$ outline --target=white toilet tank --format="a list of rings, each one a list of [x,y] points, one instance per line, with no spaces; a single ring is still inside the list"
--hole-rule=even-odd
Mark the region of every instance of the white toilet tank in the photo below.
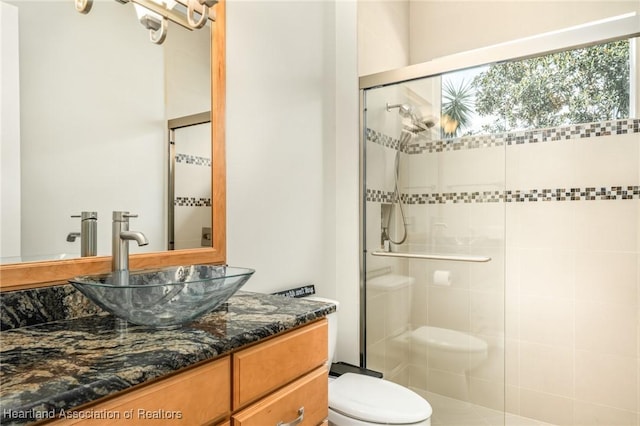
[[[396,336],[406,331],[410,323],[411,307],[412,302],[413,286],[415,281],[414,277],[397,274],[385,274],[366,280],[367,296],[367,305],[372,312],[376,312],[382,315],[380,319],[384,321],[385,337],[388,338]]]
[[[335,300],[313,296],[305,297],[306,300],[312,300],[336,304],[336,311],[326,316],[328,323],[328,367],[330,368],[332,363],[334,359],[337,342],[338,317],[337,312],[339,311],[339,307],[340,303]]]

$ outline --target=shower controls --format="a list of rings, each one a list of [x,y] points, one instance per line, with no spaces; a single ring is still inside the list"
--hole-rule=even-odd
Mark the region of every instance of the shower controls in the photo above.
[[[381,246],[384,251],[390,251],[390,247],[389,228],[391,212],[392,208],[392,204],[388,203],[381,203]]]
[[[204,247],[211,247],[212,245],[212,231],[211,227],[202,227],[201,232],[201,246]]]

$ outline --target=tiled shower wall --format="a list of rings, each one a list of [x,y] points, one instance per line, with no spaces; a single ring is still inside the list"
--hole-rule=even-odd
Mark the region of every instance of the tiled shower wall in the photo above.
[[[414,352],[402,355],[403,369],[388,370],[396,381],[421,389],[556,424],[581,425],[604,424],[640,425],[639,377],[640,209],[640,120],[635,119],[446,141],[415,140],[403,154],[401,179],[410,235],[408,249],[419,251],[462,252],[492,256],[488,264],[471,264],[417,261],[391,262],[372,259],[368,265],[372,270],[386,265],[415,278],[410,328],[429,325],[465,331],[489,343],[489,356],[480,366],[466,373],[416,367],[427,362]],[[368,160],[373,157],[386,177],[367,190],[367,236],[370,248],[379,236],[380,203],[391,200],[389,173],[398,140],[369,129],[367,136]],[[449,286],[434,285],[432,278],[434,270],[450,270],[452,279]],[[389,345],[373,354],[393,354]],[[384,368],[386,362],[378,357],[376,364]]]
[[[507,410],[556,424],[591,425],[596,424],[639,425],[639,368],[640,204],[640,120],[622,120],[584,137],[581,133],[573,139],[552,140],[542,143],[527,143],[507,149],[507,190],[560,189],[580,188],[564,201],[536,202],[532,200],[507,204],[506,321],[506,360]]]

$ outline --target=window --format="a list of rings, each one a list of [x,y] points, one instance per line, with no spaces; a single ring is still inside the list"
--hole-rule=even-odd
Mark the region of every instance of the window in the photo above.
[[[442,136],[448,138],[485,133],[495,133],[628,118],[630,113],[630,81],[631,69],[630,50],[632,44],[628,39],[521,60],[499,63],[443,75],[442,82],[442,103],[441,120]]]

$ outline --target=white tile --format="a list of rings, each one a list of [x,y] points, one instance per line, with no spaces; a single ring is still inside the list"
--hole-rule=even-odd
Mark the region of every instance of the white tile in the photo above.
[[[508,146],[507,151],[507,189],[519,190],[540,189],[546,188],[551,189],[576,186],[576,180],[575,141],[558,141],[551,143],[533,143]]]
[[[629,303],[638,300],[638,279],[639,267],[638,256],[634,253],[598,251],[588,251],[578,250],[576,254],[576,283],[575,294],[577,300],[592,301],[607,303]]]
[[[637,185],[640,165],[637,161],[638,153],[640,146],[640,137],[637,133],[633,134],[604,136],[581,141],[576,144],[575,171],[578,181],[582,187],[610,185]]]
[[[574,392],[573,353],[573,348],[563,347],[558,347],[522,342],[520,344],[520,386],[535,391],[569,397],[573,397]]]
[[[520,388],[516,386],[507,385],[505,391],[505,410],[507,414],[506,416],[509,417],[508,413],[515,414],[519,414],[520,410]]]
[[[464,401],[468,401],[469,393],[466,378],[463,374],[458,374],[430,368],[428,374],[428,391],[460,400]]]
[[[505,404],[505,390],[504,383],[500,381],[485,380],[471,377],[468,381],[469,385],[470,402],[471,402],[482,407],[486,407],[495,410],[504,410]]]
[[[559,298],[572,298],[574,294],[575,274],[575,264],[574,260],[575,254],[573,250],[559,249],[522,249],[520,253],[520,290],[522,295]]]
[[[499,337],[504,336],[504,297],[503,293],[492,292],[470,291],[469,307],[470,311],[469,317],[470,325],[470,331],[474,333],[489,336]]]
[[[636,412],[617,409],[601,405],[588,403],[581,401],[576,401],[575,406],[575,424],[582,426],[638,426]]]
[[[437,192],[438,174],[440,166],[438,159],[440,154],[430,153],[408,155],[402,159],[406,160],[403,164],[406,168],[408,175],[408,180],[404,181],[403,187],[405,192],[416,194],[432,193]]]
[[[505,382],[511,388],[518,387],[520,384],[520,341],[508,339],[505,343]]]
[[[576,361],[575,370],[576,390],[575,397],[580,400],[596,404],[600,404],[628,411],[637,411],[638,407],[638,383],[637,358],[624,357],[584,351],[576,351]]]
[[[442,186],[441,192],[499,191],[504,188],[505,177],[504,146],[487,148],[449,151],[441,153],[441,178]]]
[[[517,228],[512,231],[516,233],[514,237],[516,247],[530,248],[576,249],[575,206],[576,202],[538,202],[536,203],[526,203],[520,210],[520,220]]]
[[[203,123],[203,124],[179,128],[175,130],[176,152],[184,154],[207,158],[211,158],[211,123]]]
[[[503,247],[497,248],[492,248],[484,247],[475,254],[491,257],[489,262],[469,264],[469,288],[473,290],[500,293],[502,298],[504,298],[505,284],[505,251]]]
[[[545,423],[538,420],[532,419],[525,417],[509,414],[505,415],[505,426],[552,426],[551,424]]]
[[[386,299],[382,296],[371,296],[367,295],[367,322],[366,326],[367,334],[367,341],[370,343],[374,343],[382,341],[385,336]]]
[[[471,334],[473,336],[486,342],[488,346],[488,353],[486,358],[481,364],[466,373],[470,377],[502,383],[505,383],[505,344],[502,337],[482,336],[484,335]]]
[[[452,288],[430,286],[428,295],[429,325],[445,328],[449,328],[462,331],[469,331],[469,291]]]
[[[551,298],[529,297],[522,296],[520,302],[520,340],[529,342],[561,347],[573,347],[574,343],[574,304],[573,299],[561,299]]]
[[[381,190],[388,190],[387,180],[384,178],[388,175],[387,166],[387,152],[389,149],[379,144],[372,142],[367,142],[367,147],[366,160],[367,164],[366,185],[368,189]]]
[[[520,414],[525,417],[536,419],[556,425],[574,425],[574,405],[575,403],[573,399],[524,389],[520,390]]]
[[[386,355],[385,350],[385,341],[380,341],[373,344],[369,343],[367,346],[367,368],[380,372],[384,371],[385,365],[385,359]]]
[[[583,201],[571,202],[575,206],[576,246],[584,250],[591,250],[633,252],[638,252],[638,232],[640,214],[636,200],[623,200],[615,201],[602,200],[598,201]]]
[[[637,357],[637,343],[636,339],[638,319],[638,305],[636,299],[624,304],[613,304],[585,301],[576,301],[576,334],[575,338],[576,349],[628,357]]]

